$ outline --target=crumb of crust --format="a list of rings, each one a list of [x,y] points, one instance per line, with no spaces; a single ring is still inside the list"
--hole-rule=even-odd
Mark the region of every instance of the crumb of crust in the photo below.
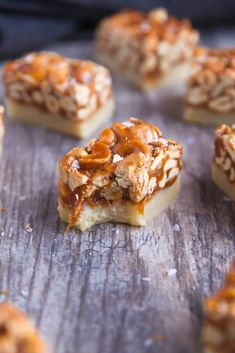
[[[25,231],[29,233],[31,233],[33,230],[33,228],[32,228],[30,223],[26,224],[24,226]]]
[[[173,230],[177,232],[181,231],[180,230],[180,228],[179,224],[175,224],[173,227]]]
[[[27,317],[27,316],[20,311],[12,305],[8,303],[0,303],[0,352],[3,353],[48,353],[47,347],[45,345],[38,335],[33,325]]]
[[[0,296],[9,296],[9,291],[7,289],[4,289],[0,290]]]
[[[154,340],[159,343],[163,342],[165,338],[164,337],[162,334],[156,334],[158,335],[154,336]]]

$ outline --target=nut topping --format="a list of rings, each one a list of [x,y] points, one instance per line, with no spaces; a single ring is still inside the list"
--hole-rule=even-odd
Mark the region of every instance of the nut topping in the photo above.
[[[228,178],[230,182],[234,182],[235,178],[235,126],[234,124],[231,128],[227,125],[221,125],[216,131],[215,146],[215,150],[214,161],[216,164],[218,166],[226,173]]]
[[[54,53],[39,52],[28,55],[5,65],[3,77],[6,95],[13,99],[25,104],[36,104],[38,109],[46,110],[52,114],[59,114],[68,119],[77,121],[86,119],[98,109],[108,102],[112,98],[111,79],[108,70],[97,64],[87,61],[68,59]],[[94,89],[98,79],[99,85],[99,90]]]
[[[188,83],[188,91],[186,99],[187,104],[198,107],[200,106],[218,113],[227,113],[235,110],[235,67],[234,65],[235,49],[206,49],[198,48],[195,52],[193,67],[193,73]]]
[[[96,32],[96,50],[99,56],[106,58],[112,62],[112,66],[122,72],[128,74],[125,76],[135,77],[140,86],[144,86],[145,82],[159,79],[169,70],[174,66],[187,60],[192,57],[194,48],[198,41],[198,33],[192,27],[189,21],[185,20],[180,20],[169,16],[166,10],[162,8],[158,8],[146,13],[133,10],[119,12],[102,20]]]

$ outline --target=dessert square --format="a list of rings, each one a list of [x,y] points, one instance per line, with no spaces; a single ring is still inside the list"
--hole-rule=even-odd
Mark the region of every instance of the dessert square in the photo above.
[[[134,10],[124,11],[115,14],[102,20],[97,29],[96,34],[96,55],[98,60],[113,71],[125,77],[131,83],[144,90],[171,84],[183,80],[189,76],[189,67],[188,63],[192,56],[193,51],[198,41],[199,36],[197,31],[192,28],[191,23],[187,20],[179,20],[173,17],[169,17],[165,9],[159,8],[146,13]]]
[[[204,322],[203,335],[204,353],[235,353],[235,260],[233,260],[230,270],[226,276],[225,282],[221,289],[211,297],[206,300],[204,307],[205,317]]]
[[[49,52],[30,53],[29,54],[17,60],[7,63],[4,68],[3,80],[5,88],[6,103],[8,114],[15,119],[34,123],[79,137],[87,137],[113,114],[114,104],[112,93],[111,77],[107,69],[90,61],[71,59],[66,58],[58,54]]]
[[[0,303],[0,352],[3,353],[49,353],[45,345],[39,337],[37,332],[33,325],[27,317],[27,316],[10,304],[6,303]]]
[[[219,188],[223,190],[231,199],[235,201],[235,124],[231,127],[227,125],[221,125],[216,131],[214,156],[212,164],[212,178]]]
[[[4,110],[3,106],[0,105],[0,156],[1,158],[3,147],[3,139],[5,131],[4,124]]]
[[[188,87],[186,97],[184,119],[190,122],[196,122],[204,124],[212,124],[219,125],[224,123],[229,124],[235,123],[235,49],[217,49],[199,48],[195,50],[195,54],[192,66],[192,73],[188,83]]]
[[[97,138],[92,140],[84,148],[76,147],[66,154],[59,164],[60,177],[59,182],[59,204],[58,209],[61,219],[69,224],[67,229],[74,226],[83,231],[95,224],[107,222],[117,222],[140,226],[146,225],[147,221],[156,215],[173,202],[180,188],[180,181],[182,146],[173,141],[162,137],[160,130],[153,125],[135,118],[131,118],[121,123],[117,122],[113,124],[111,128],[104,129]]]

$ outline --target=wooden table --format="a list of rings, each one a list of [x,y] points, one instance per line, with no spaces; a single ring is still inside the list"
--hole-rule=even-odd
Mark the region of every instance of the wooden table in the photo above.
[[[181,194],[173,205],[144,228],[131,227],[123,225],[107,224],[94,227],[82,234],[73,230],[64,237],[65,226],[59,219],[57,213],[57,161],[72,147],[85,142],[36,127],[10,121],[6,121],[6,133],[3,158],[1,164],[0,187],[1,191],[0,206],[6,210],[0,214],[0,290],[8,290],[8,296],[1,294],[1,300],[8,299],[30,314],[51,346],[54,353],[200,353],[200,331],[202,320],[202,303],[204,298],[219,287],[227,267],[234,253],[235,233],[234,205],[212,183],[210,173],[214,128],[185,124],[182,120],[182,88],[173,88],[166,91],[143,94],[125,85],[120,78],[115,78],[114,85],[117,107],[113,120],[123,120],[130,116],[142,118],[157,124],[166,136],[182,143],[184,147],[184,162]],[[51,47],[66,55],[86,58],[91,56],[91,46],[86,44],[69,43]],[[23,228],[28,222],[34,230],[30,234]],[[216,42],[211,32],[209,38],[214,43],[224,43],[220,36]]]

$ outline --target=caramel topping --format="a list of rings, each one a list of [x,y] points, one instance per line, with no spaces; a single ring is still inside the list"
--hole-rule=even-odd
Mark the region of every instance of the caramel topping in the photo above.
[[[33,77],[36,81],[40,82],[44,80],[48,80],[49,82],[57,84],[59,83],[63,83],[69,80],[74,80],[80,83],[87,83],[94,79],[94,73],[97,67],[99,66],[89,61],[75,60],[65,58],[55,53],[40,52],[38,53],[33,53],[25,56],[15,61],[7,63],[4,68],[4,72],[3,77],[4,81],[6,81],[14,76],[18,79],[19,73],[21,73]]]
[[[133,35],[139,37],[149,35],[159,36],[159,38],[164,34],[168,33],[169,37],[174,37],[178,32],[178,31],[183,29],[192,30],[192,26],[188,20],[179,20],[173,17],[169,17],[165,11],[164,18],[158,9],[156,10],[146,13],[133,10],[123,11],[103,20],[103,24],[104,23],[111,26],[119,27],[121,30],[130,32]]]
[[[79,156],[78,160],[82,168],[87,169],[97,169],[103,166],[109,162],[111,158],[111,152],[109,148],[103,143],[98,141],[96,142],[95,142],[91,149],[91,152],[88,154],[83,156]]]
[[[205,68],[206,69],[212,70],[215,74],[220,74],[226,71],[227,72],[226,70],[230,70],[233,74],[235,70],[235,49],[225,49],[203,48],[197,48],[194,52],[195,64]]]
[[[146,143],[142,142],[143,140],[137,138],[135,139],[127,139],[116,144],[114,148],[113,147],[113,152],[118,154],[122,156],[126,156],[135,152],[141,152],[148,156],[151,154],[151,150],[149,146]]]
[[[109,146],[113,145],[116,141],[116,136],[112,129],[108,128],[107,128],[103,130],[100,135],[98,139],[99,141],[108,146]]]

